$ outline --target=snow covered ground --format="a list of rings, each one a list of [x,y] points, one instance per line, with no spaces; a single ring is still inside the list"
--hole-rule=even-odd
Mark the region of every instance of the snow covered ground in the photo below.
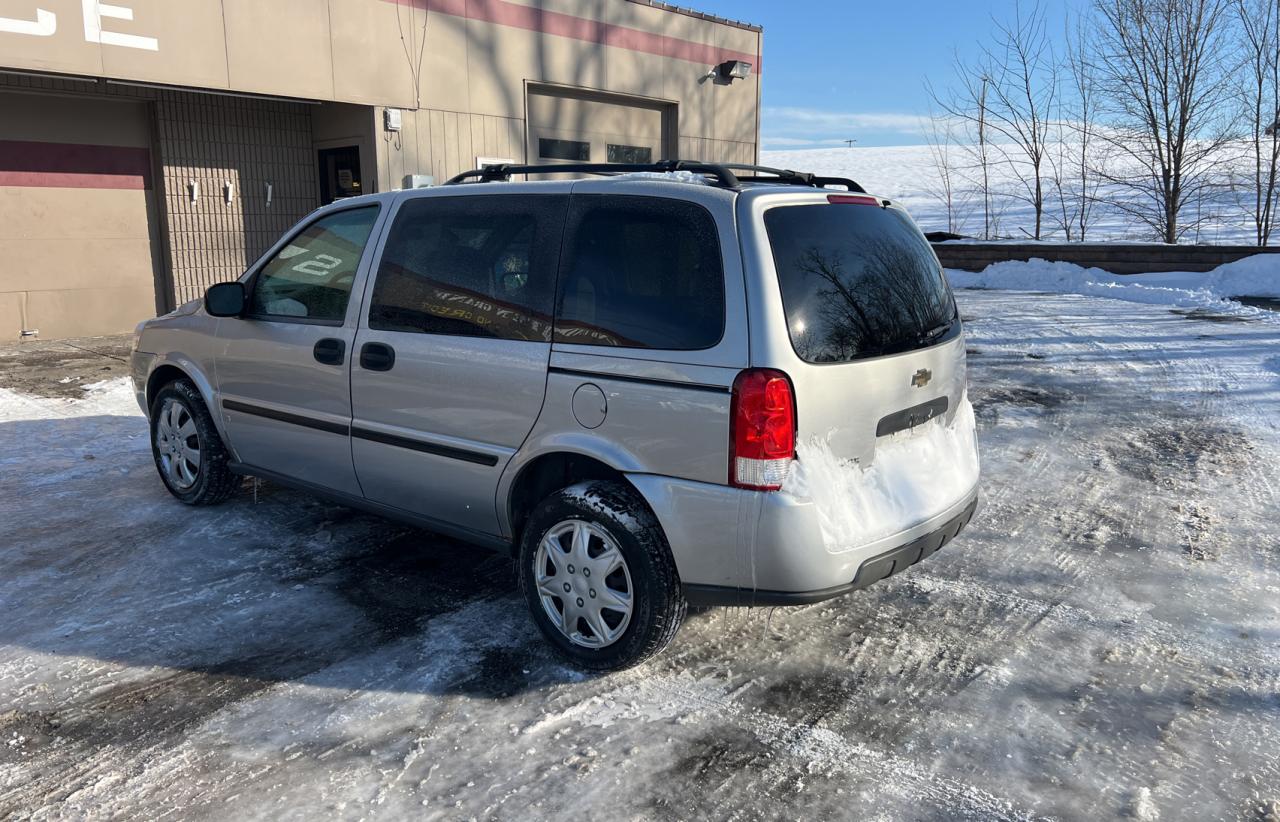
[[[761,161],[764,165],[852,178],[868,191],[892,199],[907,208],[924,231],[942,231],[948,228],[944,201],[940,198],[939,172],[927,145],[883,147],[851,147],[761,152]],[[1240,206],[1247,193],[1236,180],[1234,188],[1227,185],[1215,201],[1197,202],[1187,207],[1183,223],[1201,222],[1201,227],[1184,238],[1183,243],[1254,244],[1256,231]],[[1019,193],[1024,190],[1008,163],[996,163],[990,168],[997,236],[1027,241],[1034,223],[1033,210]],[[1107,204],[1108,199],[1120,196],[1120,192],[1102,189],[1097,193],[1098,203],[1094,208],[1095,225],[1089,229],[1089,241],[1153,241],[1152,231]],[[957,218],[956,233],[981,237],[983,223],[981,198],[975,183],[963,181],[964,173],[958,173],[954,208]],[[961,149],[953,148],[952,163],[962,165],[967,162]],[[1050,230],[1053,214],[1046,215],[1046,240],[1055,238]],[[1239,177],[1246,166],[1242,165],[1235,171]],[[1051,200],[1047,208],[1058,208]]]
[[[1280,811],[1280,580],[1280,326],[1275,317],[1074,295],[960,291],[969,336],[971,393],[983,454],[985,506],[960,539],[919,566],[859,594],[799,609],[697,612],[665,655],[638,669],[596,679],[568,669],[547,652],[516,594],[508,561],[266,484],[216,509],[188,510],[164,493],[149,459],[144,422],[120,381],[92,388],[84,402],[0,395],[0,817],[467,819],[614,818],[1100,819],[1276,818]]]

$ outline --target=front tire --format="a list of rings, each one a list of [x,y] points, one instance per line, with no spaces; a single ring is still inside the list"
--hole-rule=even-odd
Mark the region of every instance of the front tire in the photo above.
[[[673,640],[687,610],[672,554],[657,519],[630,487],[617,482],[591,481],[571,486],[554,493],[535,508],[524,530],[519,553],[520,583],[535,622],[549,642],[574,663],[592,670],[615,670],[633,666],[659,653]]]
[[[210,413],[194,384],[184,378],[165,385],[157,394],[151,406],[151,440],[154,460],[162,481],[173,496],[188,505],[213,505],[226,501],[239,487],[242,479],[230,471],[228,453],[219,436]]]

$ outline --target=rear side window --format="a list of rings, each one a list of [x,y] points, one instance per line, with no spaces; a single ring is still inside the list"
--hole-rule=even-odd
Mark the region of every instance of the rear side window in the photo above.
[[[573,198],[561,270],[554,337],[557,342],[589,345],[674,350],[702,350],[716,345],[722,337],[725,315],[723,269],[715,221],[707,210],[693,203],[672,199],[615,195],[578,195]]]
[[[508,196],[491,195],[470,197],[429,197],[410,200],[401,206],[383,252],[369,309],[369,328],[380,330],[441,334],[549,342],[556,267],[568,196],[540,195]]]
[[[764,220],[780,284],[789,333],[796,353],[810,363],[835,363],[907,350],[936,342],[956,319],[954,302],[938,261],[918,229],[898,210],[867,205],[819,204],[775,207],[765,213]]]
[[[299,321],[339,322],[343,320],[359,262],[378,213],[376,206],[341,211],[318,219],[300,232],[259,270],[254,282],[248,313],[253,316],[287,318]]]

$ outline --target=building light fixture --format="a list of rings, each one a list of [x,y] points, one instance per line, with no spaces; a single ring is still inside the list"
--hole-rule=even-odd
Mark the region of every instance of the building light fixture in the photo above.
[[[747,79],[750,75],[753,67],[752,63],[739,60],[728,60],[716,66],[715,72],[720,79],[726,82],[731,82],[738,79]]]

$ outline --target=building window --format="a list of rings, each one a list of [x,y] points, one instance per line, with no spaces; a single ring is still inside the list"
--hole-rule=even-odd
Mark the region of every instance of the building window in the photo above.
[[[578,141],[544,138],[539,138],[539,158],[546,159],[576,161],[587,161],[591,160],[590,143]]]
[[[652,162],[652,148],[645,146],[634,146],[609,143],[607,147],[607,162],[612,163],[641,164],[648,164]]]

